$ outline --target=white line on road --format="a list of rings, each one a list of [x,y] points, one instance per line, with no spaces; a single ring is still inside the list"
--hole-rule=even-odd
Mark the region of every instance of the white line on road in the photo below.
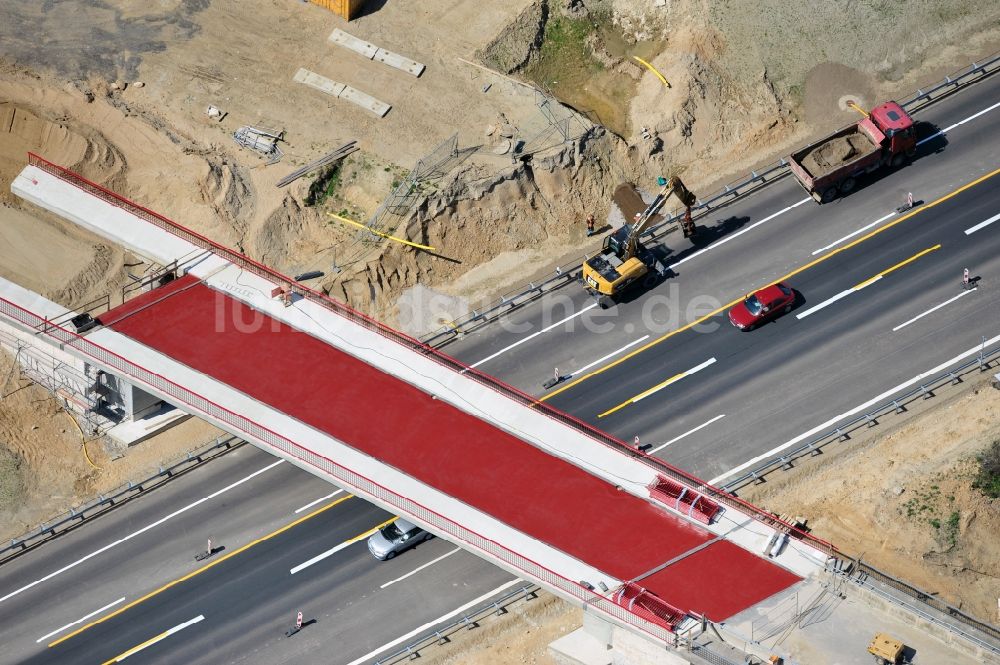
[[[777,217],[782,214],[791,210],[812,200],[810,196],[764,218],[745,228],[726,236],[717,242],[686,257],[670,265],[669,268],[672,269],[710,250],[722,245],[739,236]]]
[[[812,252],[813,256],[823,252],[853,237],[860,234],[869,229],[887,220],[898,213],[894,211],[855,231],[837,240],[822,248],[816,250]]]
[[[188,621],[173,627],[162,633],[125,652],[108,662],[120,662],[135,654],[192,625],[204,620],[204,615],[200,615]]]
[[[988,219],[965,230],[965,235],[970,235],[983,228],[995,222],[1000,219],[1000,213]]]
[[[570,377],[577,375],[603,362],[635,345],[644,341],[649,338],[648,334],[614,351],[593,362],[586,365],[576,370],[568,375]]]
[[[630,402],[634,403],[652,395],[675,382],[683,378],[690,376],[715,363],[717,358],[713,357],[696,366],[661,383],[634,397]]]
[[[447,553],[422,565],[398,578],[395,579],[381,585],[380,588],[383,589],[395,583],[399,582],[444,559],[458,552],[461,548],[457,547]]]
[[[214,493],[177,510],[158,520],[122,538],[108,544],[73,562],[39,579],[9,593],[0,598],[0,603],[33,587],[75,567],[84,562],[161,524],[197,506],[206,501],[219,495],[284,462],[284,460],[279,460]]]
[[[945,134],[951,130],[972,120],[988,112],[1000,107],[1000,102],[997,103],[970,116],[932,135],[918,141],[916,145],[919,146],[937,137]]]
[[[377,655],[419,634],[423,633],[433,627],[467,610],[484,602],[493,596],[517,584],[525,584],[521,579],[515,579],[465,604],[449,613],[420,626],[388,643],[352,661],[347,665],[359,665],[368,661]]]
[[[79,619],[57,629],[37,639],[35,643],[39,643],[44,640],[65,630],[79,624],[96,615],[124,601],[126,597],[123,597],[106,605],[84,616]]]
[[[659,451],[675,442],[688,436],[700,430],[725,417],[725,414],[721,414],[706,422],[672,439],[659,446],[654,448],[649,451],[649,454],[654,454]]]
[[[957,295],[925,311],[913,318],[893,328],[891,332],[895,332],[928,315],[957,300],[962,297],[975,291],[977,289],[973,288],[972,289],[963,291]]]
[[[884,402],[894,395],[926,378],[934,376],[963,360],[1000,341],[1000,334],[948,360],[933,368],[918,375],[907,381],[889,389],[864,403],[844,413],[840,414],[786,442],[762,454],[757,456],[709,481],[709,484],[714,486],[728,477],[743,471],[775,455],[824,430],[828,430],[842,420],[860,413],[874,405]]]
[[[525,337],[493,354],[471,365],[470,368],[475,368],[492,359],[497,357],[514,348],[574,318],[597,306],[597,303],[592,303],[579,311],[545,328]]]
[[[353,544],[370,536],[380,529],[397,518],[394,517],[358,535],[351,538],[328,550],[290,569],[290,574],[294,575],[310,566],[327,558]]]
[[[855,287],[841,292],[831,298],[816,305],[796,315],[796,319],[802,319],[830,305],[855,292]]]
[[[294,515],[302,512],[321,502],[331,498],[345,491],[341,489],[334,492],[323,497],[321,497],[299,508],[294,511]]]

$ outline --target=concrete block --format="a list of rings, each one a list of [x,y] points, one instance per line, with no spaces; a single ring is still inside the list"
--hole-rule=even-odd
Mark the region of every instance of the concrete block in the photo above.
[[[339,97],[346,87],[345,85],[327,78],[303,68],[299,68],[294,77],[294,80],[319,90],[334,97]]]
[[[612,659],[606,644],[595,638],[584,628],[580,628],[556,640],[549,645],[547,652],[559,665],[611,665]]]
[[[373,59],[379,49],[377,46],[358,38],[343,31],[338,28],[333,31],[328,38],[330,42],[353,51],[369,59]]]
[[[404,57],[398,54],[379,48],[374,56],[374,60],[409,73],[418,78],[425,69],[425,65]]]
[[[345,86],[338,98],[345,99],[372,112],[381,117],[385,116],[391,108],[391,105],[385,103],[367,94],[349,86]]]

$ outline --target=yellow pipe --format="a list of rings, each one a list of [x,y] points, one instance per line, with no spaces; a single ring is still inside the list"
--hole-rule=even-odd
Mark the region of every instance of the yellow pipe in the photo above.
[[[861,114],[866,118],[868,118],[869,114],[861,108],[853,101],[847,101],[847,105],[855,110]]]
[[[671,88],[670,84],[660,72],[651,64],[638,56],[633,55],[632,57],[648,69],[657,76],[666,87]]]
[[[69,418],[74,424],[80,433],[81,437],[81,445],[86,459],[89,465],[96,470],[102,469],[94,464],[89,455],[86,445],[87,443],[85,435],[81,427],[74,417],[71,415],[67,409],[63,409],[63,412],[66,413]]]
[[[434,247],[423,245],[387,234],[387,233],[373,229],[365,225],[330,212],[327,214],[342,222],[368,231],[381,237],[420,249],[431,251],[436,251]]]

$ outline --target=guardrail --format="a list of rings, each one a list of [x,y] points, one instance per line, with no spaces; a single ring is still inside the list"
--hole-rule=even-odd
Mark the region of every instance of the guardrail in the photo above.
[[[984,349],[976,357],[913,388],[804,443],[793,450],[765,462],[735,479],[721,486],[722,491],[735,492],[750,483],[761,483],[767,474],[778,469],[789,470],[794,467],[794,462],[802,457],[818,455],[820,450],[828,444],[849,439],[852,432],[860,427],[873,427],[878,424],[878,419],[889,412],[900,413],[906,411],[906,404],[918,398],[928,399],[935,395],[934,390],[948,383],[956,384],[962,381],[961,375],[969,372],[974,367],[981,371],[987,371],[994,358],[1000,356],[1000,347],[986,353]]]
[[[454,339],[459,335],[491,322],[501,315],[533,301],[545,293],[579,279],[580,268],[589,255],[584,255],[578,259],[555,268],[553,276],[510,290],[482,309],[474,309],[467,315],[422,338],[423,343],[439,347]],[[708,199],[701,200],[692,209],[692,219],[697,221],[715,210],[730,204],[789,174],[787,159],[782,158],[760,170],[753,170],[749,175],[725,185]],[[947,76],[939,83],[926,90],[920,89],[905,101],[899,103],[909,112],[915,112],[991,74],[1000,69],[1000,51],[980,62],[976,62]],[[644,232],[642,237],[657,240],[676,229],[683,211],[679,209],[667,214],[662,222]]]
[[[586,586],[580,581],[572,580],[446,517],[427,507],[300,445],[241,414],[236,413],[69,330],[59,327],[10,301],[0,298],[0,315],[15,325],[23,326],[36,334],[48,336],[64,348],[69,347],[92,363],[133,383],[143,386],[145,390],[229,430],[244,433],[245,437],[302,462],[334,480],[336,484],[361,497],[413,517],[456,542],[464,543],[467,548],[516,572],[518,576],[534,580],[556,590],[565,597],[586,605],[610,620],[641,632],[659,642],[667,642],[671,635],[667,627],[643,619]]]
[[[1000,655],[1000,647],[985,641],[933,616],[912,605],[890,598],[888,594],[878,589],[867,580],[871,578],[912,598],[936,610],[980,631],[994,640],[1000,641],[1000,629],[968,615],[937,597],[910,585],[866,563],[859,561],[853,571],[847,575],[852,582],[866,587],[883,597],[893,601],[931,623],[961,636],[981,648]]]
[[[507,607],[522,599],[526,601],[536,598],[539,589],[537,585],[526,583],[525,585],[509,592],[497,599],[467,613],[444,626],[437,627],[398,650],[374,661],[374,665],[391,665],[406,659],[421,658],[421,651],[433,646],[446,644],[451,641],[450,636],[463,629],[469,630],[479,627],[479,623],[489,615],[502,615],[508,612]]]
[[[18,538],[11,539],[10,543],[0,549],[0,565],[5,563],[68,531],[93,518],[102,515],[132,499],[142,495],[185,472],[240,446],[245,443],[236,437],[227,435],[213,440],[167,467],[160,467],[158,472],[139,482],[129,482],[110,492],[77,507],[71,509],[66,513],[42,524]]]
[[[430,358],[446,369],[459,373],[521,404],[532,408],[552,419],[574,428],[598,443],[639,460],[654,470],[697,489],[714,500],[737,510],[771,527],[780,529],[828,554],[836,551],[831,544],[796,529],[791,525],[737,497],[705,484],[702,480],[632,446],[501,381],[360,313],[322,293],[311,290],[286,276],[119,195],[33,153],[29,153],[29,163],[85,191],[197,246],[213,253],[262,278],[287,287],[334,313],[386,338]],[[12,318],[27,311],[12,303],[8,303]],[[43,330],[49,334],[77,336],[56,326],[57,330]],[[216,407],[210,401],[171,383],[173,387]],[[51,323],[26,312],[43,326],[51,328]],[[237,423],[257,424],[239,416]],[[136,366],[115,355],[116,360]],[[142,372],[156,376],[141,367]],[[93,345],[105,353],[112,353]],[[247,431],[237,424],[239,431]],[[158,381],[167,380],[157,376]]]

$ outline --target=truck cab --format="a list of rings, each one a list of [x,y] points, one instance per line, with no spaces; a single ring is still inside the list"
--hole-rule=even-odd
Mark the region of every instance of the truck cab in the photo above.
[[[890,156],[903,155],[912,156],[916,147],[916,134],[913,120],[903,108],[895,102],[887,102],[871,110],[870,118],[887,139],[883,147]]]

